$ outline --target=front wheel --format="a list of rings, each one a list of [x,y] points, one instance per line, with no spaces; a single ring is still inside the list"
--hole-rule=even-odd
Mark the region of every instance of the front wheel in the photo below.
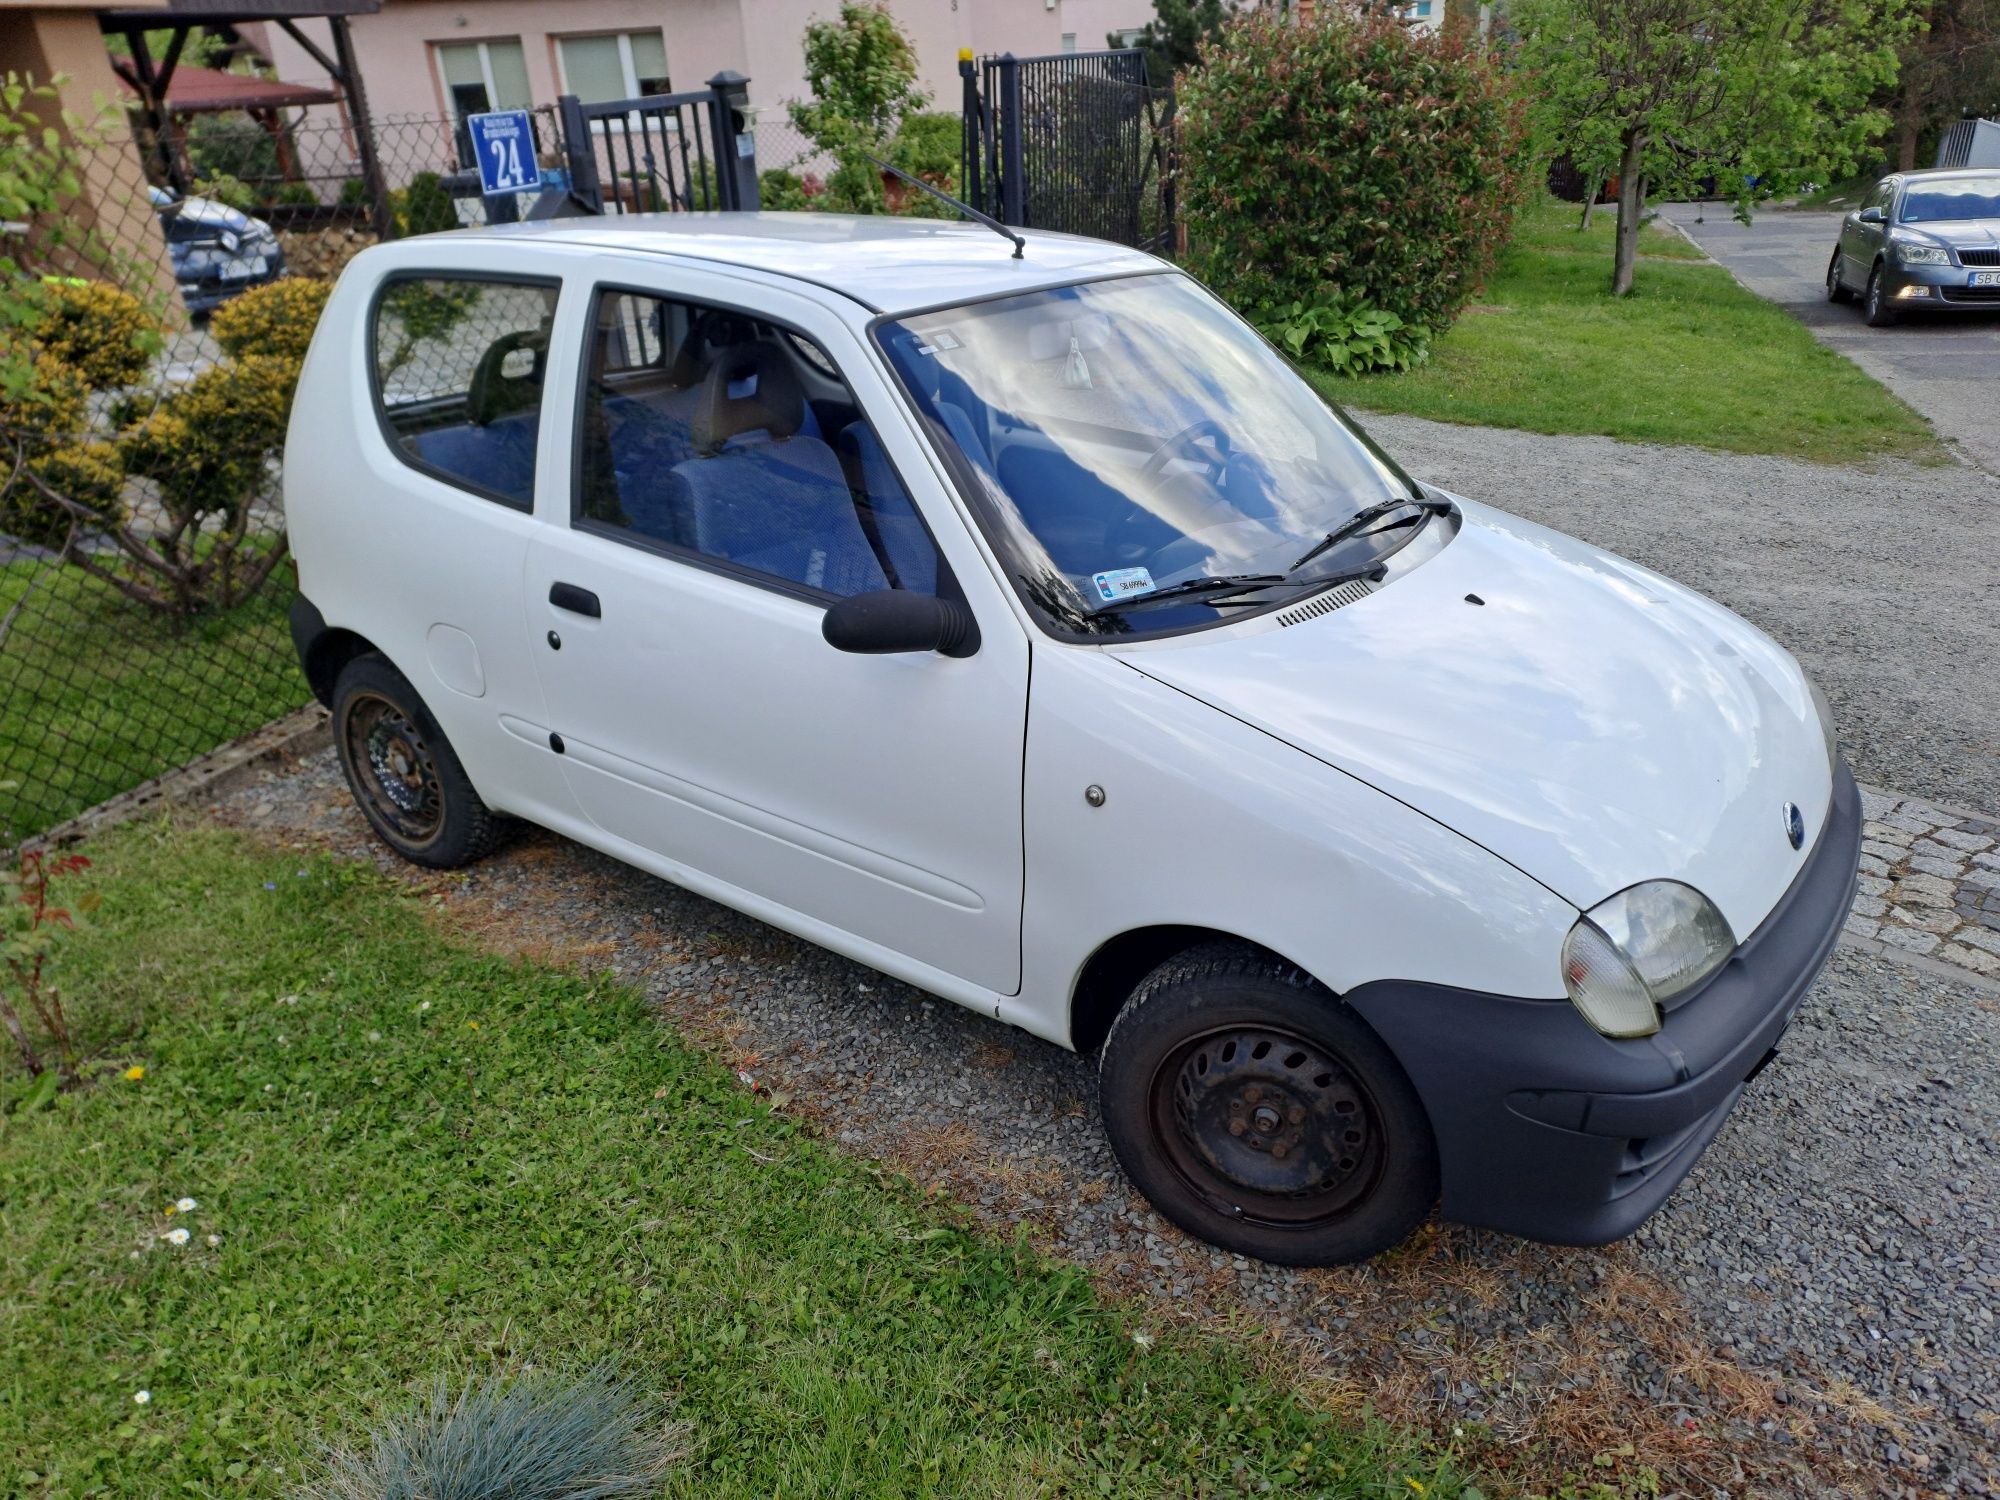
[[[1828,302],[1836,304],[1844,304],[1852,300],[1852,294],[1840,279],[1840,252],[1836,249],[1830,260],[1826,275],[1826,295]]]
[[[1883,267],[1878,265],[1871,270],[1864,298],[1864,314],[1866,323],[1872,327],[1885,327],[1893,325],[1898,321],[1897,311],[1889,300],[1884,283]]]
[[[1222,945],[1199,948],[1167,962],[1145,980],[1118,1016],[1104,1045],[1100,1068],[1102,1110],[1109,1141],[1131,1180],[1162,1215],[1194,1236],[1231,1251],[1284,1265],[1331,1265],[1367,1259],[1400,1243],[1423,1221],[1436,1200],[1439,1182],[1434,1137],[1421,1103],[1394,1055],[1361,1018],[1322,986],[1289,965],[1249,949]]]
[[[454,868],[481,857],[495,848],[505,825],[478,796],[450,744],[410,683],[382,655],[369,653],[346,663],[336,681],[332,705],[333,735],[342,770],[358,806],[375,832],[404,858],[431,868]]]

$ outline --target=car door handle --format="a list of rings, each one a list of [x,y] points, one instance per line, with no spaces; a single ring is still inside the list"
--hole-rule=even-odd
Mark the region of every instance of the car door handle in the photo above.
[[[553,582],[550,587],[548,601],[554,607],[592,618],[601,618],[601,607],[599,599],[595,593],[575,585],[563,582]]]

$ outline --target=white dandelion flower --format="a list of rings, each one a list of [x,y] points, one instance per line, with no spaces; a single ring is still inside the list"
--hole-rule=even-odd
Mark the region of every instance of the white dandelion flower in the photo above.
[[[1154,1344],[1154,1336],[1148,1332],[1142,1330],[1134,1332],[1131,1336],[1133,1342],[1141,1352],[1150,1350]]]
[[[168,1232],[164,1237],[171,1243],[177,1246],[186,1244],[190,1237],[190,1232],[184,1228],[176,1228]]]
[[[176,1202],[175,1209],[181,1213],[188,1213],[194,1211],[198,1206],[197,1200],[192,1197],[182,1197]]]
[[[132,1397],[134,1403],[141,1406],[149,1404],[151,1400],[150,1390],[142,1389],[135,1392]]]

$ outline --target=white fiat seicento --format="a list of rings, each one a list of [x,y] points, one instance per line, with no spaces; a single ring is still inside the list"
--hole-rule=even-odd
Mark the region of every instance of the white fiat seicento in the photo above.
[[[1395,1245],[1430,1213],[1552,1241],[1595,1244],[1631,1232],[1677,1185],[1773,1050],[1838,935],[1855,882],[1860,809],[1822,702],[1789,653],[1731,613],[1637,565],[1409,477],[1243,322],[1174,266],[1115,245],[1031,232],[1021,253],[974,224],[809,215],[672,215],[541,223],[412,239],[366,251],[345,271],[311,345],[288,438],[285,495],[301,585],[292,631],[359,806],[380,836],[412,861],[449,867],[485,853],[509,817],[529,820],[1056,1044],[1100,1052],[1103,1125],[1131,1178],[1166,1218],[1214,1244],[1286,1264],[1352,1261]]]

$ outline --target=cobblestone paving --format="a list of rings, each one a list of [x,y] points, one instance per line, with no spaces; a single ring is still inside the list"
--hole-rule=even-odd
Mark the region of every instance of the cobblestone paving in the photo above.
[[[2000,821],[1938,808],[1921,800],[1864,790],[1864,823],[1859,890],[1847,928],[1853,934],[1893,948],[1947,962],[1988,977],[2000,977]]]

